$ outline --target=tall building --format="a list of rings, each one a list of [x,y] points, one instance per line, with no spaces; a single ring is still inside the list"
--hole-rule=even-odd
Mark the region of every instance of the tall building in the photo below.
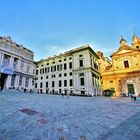
[[[134,34],[132,42],[132,46],[130,46],[128,45],[126,40],[122,37],[120,41],[120,45],[118,50],[111,55],[112,61],[104,57],[103,53],[99,52],[97,53],[100,58],[99,61],[99,67],[102,79],[102,89],[105,90],[111,89],[115,91],[116,96],[120,96],[123,93],[127,94],[131,93],[136,95],[137,97],[140,93],[140,39],[135,35]]]
[[[51,93],[57,93],[59,94],[63,92],[66,93],[68,92],[72,94],[84,94],[88,95],[101,94],[100,77],[100,75],[98,71],[97,60],[99,58],[97,54],[87,45],[88,46],[83,46],[54,56],[53,57],[49,57],[36,63],[36,73],[35,88],[38,92]]]
[[[33,61],[34,53],[28,49],[23,47],[23,46],[16,43],[12,41],[10,37],[0,37],[0,88],[1,90],[6,89],[12,88],[19,89],[25,89],[30,90],[34,88],[33,85],[33,79],[35,67],[35,65]]]

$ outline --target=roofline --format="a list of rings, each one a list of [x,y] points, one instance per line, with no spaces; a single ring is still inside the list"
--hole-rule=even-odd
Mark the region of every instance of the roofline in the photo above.
[[[88,45],[83,45],[83,46],[73,49],[69,51],[63,52],[65,53],[60,53],[59,55],[55,55],[51,57],[49,57],[46,59],[42,59],[38,61],[36,61],[36,64],[38,64],[38,63],[46,61],[51,59],[55,59],[55,58],[64,56],[71,55],[76,52],[78,52],[82,50],[86,50],[86,49],[90,51],[95,55],[98,60],[99,58],[99,56],[95,53],[97,52],[93,51],[93,49]]]
[[[0,35],[0,40],[3,41],[9,42],[11,45],[14,45],[20,48],[33,54],[34,56],[34,52],[29,49],[24,47],[23,45],[19,44],[15,43],[17,42],[12,41],[11,37],[1,37]]]

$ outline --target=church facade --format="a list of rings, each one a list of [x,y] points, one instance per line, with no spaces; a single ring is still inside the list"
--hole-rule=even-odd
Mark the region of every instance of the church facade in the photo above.
[[[111,61],[105,57],[104,56],[102,52],[97,52],[99,57],[100,57],[99,62],[99,69],[101,74],[102,80],[102,90],[114,90],[116,96],[121,96],[124,92],[126,95],[131,94],[135,94],[137,97],[140,93],[140,38],[139,40],[138,36],[134,35],[132,41],[132,45],[130,46],[128,45],[126,40],[122,37],[120,41],[120,45],[118,50],[111,55],[112,61]]]

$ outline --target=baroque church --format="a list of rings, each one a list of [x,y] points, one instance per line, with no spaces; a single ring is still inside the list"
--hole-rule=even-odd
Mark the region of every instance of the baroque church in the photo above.
[[[120,96],[123,94],[127,95],[131,94],[135,94],[136,96],[140,95],[140,40],[138,36],[134,34],[133,37],[131,46],[127,44],[127,42],[124,37],[121,38],[120,43],[118,50],[111,55],[112,61],[111,61],[103,55],[103,53],[99,51],[97,53],[100,58],[99,61],[99,69],[101,74],[102,82],[102,89],[103,91],[108,90],[113,90],[115,91],[114,95],[116,96]]]

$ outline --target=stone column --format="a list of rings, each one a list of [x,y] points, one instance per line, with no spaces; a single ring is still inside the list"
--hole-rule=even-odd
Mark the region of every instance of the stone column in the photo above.
[[[5,87],[7,90],[10,86],[11,88],[11,79],[12,75],[8,75],[5,83]]]
[[[24,76],[22,79],[22,85],[24,89],[25,87],[25,82],[26,78]]]
[[[29,78],[29,82],[28,89],[32,89],[32,78]]]
[[[12,55],[10,58],[9,67],[13,68],[14,58]]]
[[[4,55],[1,51],[0,56],[0,66],[2,66]]]
[[[18,64],[17,65],[18,71],[22,71],[21,68],[21,59],[18,59]]]
[[[15,80],[15,86],[14,84],[15,88],[17,88],[19,87],[19,75],[16,75]]]

